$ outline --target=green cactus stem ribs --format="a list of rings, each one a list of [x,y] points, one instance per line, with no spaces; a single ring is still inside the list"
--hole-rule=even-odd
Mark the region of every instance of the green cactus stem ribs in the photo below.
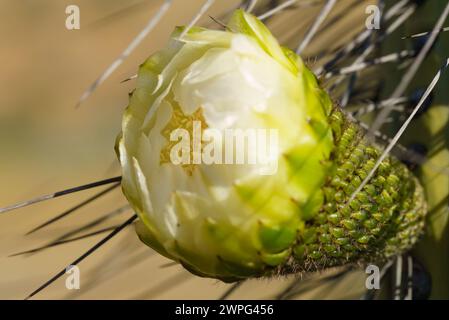
[[[280,268],[281,274],[300,271],[315,271],[334,266],[384,261],[390,257],[410,248],[415,244],[423,230],[426,207],[423,190],[419,182],[403,164],[391,157],[384,160],[375,175],[354,200],[348,203],[352,194],[374,166],[381,152],[369,144],[360,127],[346,118],[339,109],[335,108],[329,118],[335,141],[335,146],[331,156],[333,166],[322,189],[325,196],[324,204],[316,215],[306,223],[304,230],[300,232],[296,244],[293,249],[294,258]]]

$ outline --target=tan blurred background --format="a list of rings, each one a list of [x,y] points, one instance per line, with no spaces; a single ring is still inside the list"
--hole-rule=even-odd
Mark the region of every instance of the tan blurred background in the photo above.
[[[0,0],[0,207],[28,198],[120,174],[113,149],[115,137],[119,131],[122,111],[127,104],[128,94],[134,82],[119,83],[135,73],[139,64],[149,55],[164,44],[174,26],[188,23],[204,1],[175,0],[172,7],[157,27],[115,73],[77,110],[73,108],[82,93],[124,49],[161,5],[161,0]],[[69,291],[64,287],[65,275],[35,298],[74,298],[97,299],[137,298],[142,299],[165,298],[217,299],[229,286],[213,280],[199,279],[182,270],[179,266],[160,268],[169,261],[154,254],[139,242],[132,228],[128,228],[81,264],[81,290]],[[0,215],[0,299],[22,299],[102,238],[105,234],[49,249],[36,254],[14,257],[8,255],[46,244],[60,234],[94,219],[126,202],[118,190],[49,227],[29,236],[23,236],[27,231],[100,190],[102,188],[79,193]],[[364,27],[365,6],[375,1],[340,0],[337,6],[305,53],[306,61],[312,64],[319,49],[334,47],[352,37]],[[281,42],[295,49],[312,20],[320,9],[320,5],[303,6],[284,12],[269,21],[269,25]],[[230,297],[241,298],[273,298],[280,290],[291,283],[290,279],[251,281]],[[333,297],[336,292],[342,298],[357,297],[361,290],[345,294],[351,288],[363,288],[364,275],[359,273],[346,281],[318,288],[301,297]],[[81,29],[69,31],[65,27],[65,7],[72,4],[78,5],[81,13]],[[239,1],[217,0],[207,14],[217,17],[239,5]],[[113,226],[125,220],[129,212],[103,223],[102,227]],[[206,14],[198,24],[217,27]],[[261,1],[257,10],[262,12],[269,1]],[[342,14],[344,18],[334,23],[334,19]]]

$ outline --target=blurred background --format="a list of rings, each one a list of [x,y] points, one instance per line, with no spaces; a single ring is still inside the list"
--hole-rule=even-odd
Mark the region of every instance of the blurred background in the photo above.
[[[134,81],[120,82],[135,74],[138,67],[148,56],[163,46],[175,26],[188,24],[204,2],[200,0],[174,0],[172,6],[157,26],[123,64],[77,110],[75,106],[82,93],[114,60],[140,31],[161,6],[162,0],[0,0],[0,207],[40,195],[120,174],[114,151],[115,138],[120,130],[121,117]],[[25,236],[31,229],[98,192],[102,188],[81,192],[4,214],[0,218],[0,299],[22,299],[105,236],[104,233],[30,254],[8,257],[16,253],[45,245],[63,233],[88,223],[112,210],[125,205],[126,201],[118,189],[46,228]],[[168,298],[215,299],[223,295],[231,286],[214,280],[196,278],[180,267],[167,265],[168,261],[140,243],[131,226],[79,265],[81,272],[81,290],[66,290],[64,276],[39,294],[35,298],[68,299],[164,299]],[[312,67],[324,58],[321,51],[331,51],[352,39],[365,28],[365,7],[378,1],[339,0],[315,38],[303,54],[304,60]],[[269,19],[268,24],[281,43],[295,49],[323,5],[324,1],[299,1],[295,5]],[[295,298],[359,298],[364,291],[365,273],[359,270],[351,273],[339,281],[330,281],[311,286],[307,276]],[[247,281],[230,298],[273,298],[297,281],[297,276],[280,279]],[[225,21],[231,11],[241,5],[241,1],[217,0],[197,24],[214,28],[221,28],[208,15]],[[66,6],[74,4],[80,8],[81,30],[66,30]],[[95,230],[114,226],[124,221],[132,213],[123,212],[103,222]],[[286,1],[269,1],[259,0],[254,13],[261,14]]]

